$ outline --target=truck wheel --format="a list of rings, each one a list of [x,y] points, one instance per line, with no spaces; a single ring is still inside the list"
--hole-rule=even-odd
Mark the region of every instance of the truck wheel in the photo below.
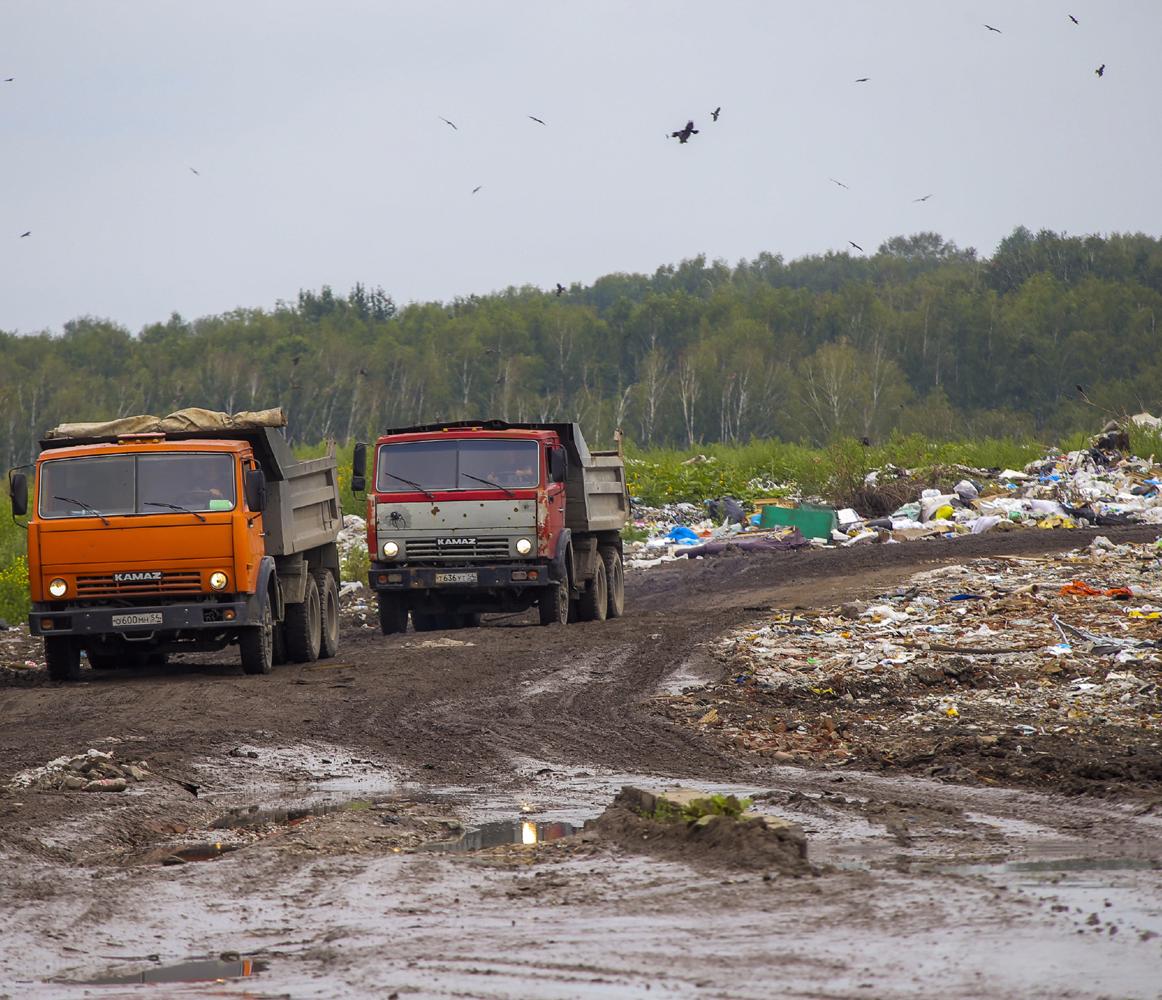
[[[612,619],[621,617],[624,611],[624,568],[620,552],[614,547],[602,547],[599,551],[601,559],[604,564],[606,573],[608,596],[608,604],[607,617]]]
[[[566,624],[570,616],[570,602],[568,585],[565,580],[558,583],[542,589],[538,602],[539,621],[541,625]]]
[[[73,638],[61,636],[54,636],[44,638],[44,646],[47,671],[51,681],[65,681],[75,679],[79,673],[80,657],[80,646]]]
[[[608,605],[608,590],[605,563],[599,558],[595,563],[594,574],[593,578],[579,596],[577,609],[578,619],[585,621],[604,621],[607,615]]]
[[[89,662],[92,669],[102,671],[107,671],[116,669],[122,665],[121,658],[117,653],[104,651],[97,651],[90,649],[87,652]]]
[[[315,574],[316,582],[320,592],[321,606],[321,633],[319,658],[331,658],[336,655],[339,645],[339,599],[338,588],[333,574],[328,570],[320,570]]]
[[[406,632],[408,611],[402,600],[397,594],[381,591],[377,592],[378,612],[381,630],[382,634],[387,635]]]
[[[300,604],[287,604],[284,623],[287,657],[293,662],[313,662],[317,660],[320,652],[322,627],[321,618],[321,599],[317,582],[313,575],[307,575],[304,598]]]
[[[273,662],[273,624],[269,592],[263,594],[260,624],[242,629],[239,638],[239,645],[241,656],[241,663],[244,673],[254,675],[271,673]]]

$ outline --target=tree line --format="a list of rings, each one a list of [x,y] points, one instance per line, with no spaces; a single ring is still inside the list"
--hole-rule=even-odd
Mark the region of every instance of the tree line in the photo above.
[[[373,437],[386,428],[441,419],[579,420],[591,440],[608,444],[616,427],[642,447],[776,438],[819,444],[840,435],[883,439],[896,431],[946,439],[992,436],[1033,437],[1091,429],[1111,414],[1158,409],[1162,386],[1156,319],[1162,311],[1162,241],[1142,234],[1072,236],[1017,228],[986,259],[931,232],[889,239],[872,254],[827,253],[788,261],[767,252],[734,265],[699,257],[643,274],[611,274],[559,294],[516,286],[491,295],[398,306],[381,287],[300,292],[296,302],[187,320],[175,314],[134,334],[114,321],[83,316],[59,331],[26,336],[0,332],[0,455],[12,466],[31,460],[43,431],[59,422],[169,411],[191,405],[233,411],[280,405],[288,410],[293,443]]]

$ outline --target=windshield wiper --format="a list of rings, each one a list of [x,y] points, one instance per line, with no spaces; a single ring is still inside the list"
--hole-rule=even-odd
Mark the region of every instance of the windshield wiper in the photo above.
[[[185,507],[166,502],[152,501],[142,501],[143,505],[158,506],[167,508],[178,511],[192,514],[204,523],[208,520],[200,513]]]
[[[383,471],[384,474],[390,477],[406,484],[425,494],[428,498],[434,502],[436,498],[434,494],[419,484],[413,481],[384,470]]]
[[[515,497],[516,494],[510,489],[492,480],[479,477],[469,474],[461,472],[461,476],[489,485],[502,490],[510,497]]]
[[[107,527],[111,523],[101,512],[82,501],[75,498],[54,495],[52,499],[75,504],[83,511],[87,511],[96,514]]]

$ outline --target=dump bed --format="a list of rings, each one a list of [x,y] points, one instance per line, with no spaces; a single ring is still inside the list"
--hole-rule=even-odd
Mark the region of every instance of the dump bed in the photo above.
[[[590,451],[578,423],[511,423],[500,421],[456,421],[387,430],[388,435],[456,430],[519,430],[552,431],[557,434],[568,455],[565,526],[575,533],[588,532],[620,531],[627,522],[629,515],[629,498],[626,484],[624,460],[618,451]]]
[[[245,441],[250,445],[267,481],[266,508],[263,515],[265,552],[273,556],[288,555],[335,542],[343,521],[337,475],[337,462],[333,451],[321,458],[301,461],[294,456],[281,429],[286,420],[280,411],[263,411],[272,414],[268,425],[257,426],[254,420],[238,420],[240,416],[190,410],[162,418],[133,417],[105,424],[68,424],[54,429],[40,442],[43,450],[84,445],[116,443],[122,434],[163,433],[166,442],[206,440]]]

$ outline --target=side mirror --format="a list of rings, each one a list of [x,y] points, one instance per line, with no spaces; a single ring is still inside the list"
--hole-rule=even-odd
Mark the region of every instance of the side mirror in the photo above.
[[[28,487],[26,474],[14,472],[9,474],[9,491],[13,516],[26,516],[28,507]]]
[[[353,493],[366,491],[366,443],[358,442],[354,445],[351,484],[351,489]]]
[[[567,474],[567,457],[565,448],[561,446],[554,446],[549,449],[550,478],[553,483],[565,483]]]
[[[253,512],[259,513],[265,510],[266,502],[266,481],[263,472],[257,469],[247,469],[244,473],[244,493],[247,506]]]

